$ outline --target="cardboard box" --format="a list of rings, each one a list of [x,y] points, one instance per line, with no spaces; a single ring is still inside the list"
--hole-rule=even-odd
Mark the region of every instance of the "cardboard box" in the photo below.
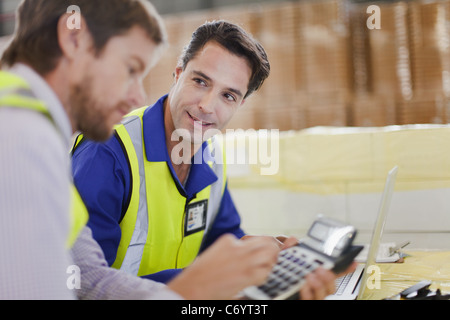
[[[394,125],[398,123],[397,118],[397,102],[394,96],[384,96],[372,94],[359,94],[353,96],[351,100],[351,120],[349,120],[349,125],[361,127],[370,127]]]

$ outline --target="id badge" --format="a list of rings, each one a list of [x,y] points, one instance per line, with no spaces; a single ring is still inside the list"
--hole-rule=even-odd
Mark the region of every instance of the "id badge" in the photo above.
[[[184,230],[185,236],[192,234],[205,229],[206,227],[206,220],[207,214],[208,200],[205,200],[197,202],[188,205],[186,209],[185,222],[185,226]]]

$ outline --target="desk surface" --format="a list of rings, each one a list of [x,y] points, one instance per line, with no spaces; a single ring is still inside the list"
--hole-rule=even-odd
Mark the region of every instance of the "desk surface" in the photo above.
[[[433,290],[440,289],[442,293],[450,293],[450,251],[433,251],[414,251],[406,252],[409,256],[405,258],[404,263],[384,263],[376,264],[379,268],[379,278],[382,281],[376,282],[377,276],[374,272],[371,284],[372,288],[366,288],[363,296],[363,300],[379,300],[396,295],[403,290],[423,280],[429,280],[433,282],[429,289]]]

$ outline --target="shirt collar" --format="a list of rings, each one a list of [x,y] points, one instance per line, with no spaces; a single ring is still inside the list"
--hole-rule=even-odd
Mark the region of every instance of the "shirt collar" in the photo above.
[[[156,103],[145,110],[143,116],[143,131],[145,148],[147,159],[148,161],[155,162],[170,161],[166,144],[164,120],[164,102],[167,97],[167,94],[159,99]]]
[[[36,98],[44,102],[54,122],[58,129],[62,134],[64,140],[68,147],[70,148],[72,136],[72,127],[68,116],[59,99],[53,90],[43,78],[30,67],[21,63],[15,64],[7,71],[24,79],[30,87]]]
[[[169,95],[163,95],[156,103],[145,110],[143,116],[143,130],[145,147],[147,160],[151,162],[167,162],[173,176],[176,177],[167,148],[164,121],[164,102]],[[193,195],[219,179],[211,168],[208,163],[214,159],[205,149],[208,148],[208,142],[204,142],[201,149],[197,152],[196,159],[200,159],[198,153],[202,153],[202,161],[194,160],[184,189],[176,178],[176,181],[182,187],[188,196]]]

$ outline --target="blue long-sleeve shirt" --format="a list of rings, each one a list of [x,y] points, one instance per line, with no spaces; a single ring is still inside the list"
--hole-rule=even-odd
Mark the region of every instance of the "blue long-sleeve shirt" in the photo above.
[[[105,143],[98,143],[90,141],[83,141],[76,149],[73,155],[72,164],[74,182],[89,211],[90,217],[88,225],[92,230],[94,236],[104,252],[107,262],[111,266],[115,260],[121,236],[121,230],[119,224],[127,208],[130,195],[130,172],[127,158],[118,139],[114,136]],[[144,142],[148,161],[166,161],[180,193],[189,198],[205,187],[205,183],[209,184],[217,180],[213,172],[204,168],[209,165],[204,162],[200,164],[192,164],[189,176],[184,188],[178,180],[171,163],[165,140],[163,103],[168,96],[164,96],[144,112],[143,119]],[[210,231],[206,236],[201,251],[213,243],[217,238],[226,233],[231,233],[240,238],[245,234],[240,226],[240,218],[226,185],[218,214]],[[169,269],[144,277],[165,283],[181,271],[180,269]],[[201,150],[206,147],[206,142]]]

